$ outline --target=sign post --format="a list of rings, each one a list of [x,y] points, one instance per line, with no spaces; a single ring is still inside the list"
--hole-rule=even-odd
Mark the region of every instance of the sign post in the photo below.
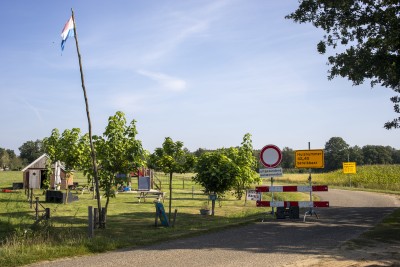
[[[356,174],[356,162],[343,162],[343,173],[346,174]],[[349,177],[350,181],[350,187],[352,187],[352,185],[351,176]]]
[[[260,172],[260,176],[263,178],[271,177],[271,186],[273,186],[273,177],[276,176],[282,176],[282,168],[278,168],[281,170],[274,169],[281,163],[282,157],[282,153],[280,149],[276,146],[271,144],[267,145],[262,148],[260,153],[260,157],[261,163],[268,169],[261,169]],[[274,198],[273,192],[271,194],[271,202],[272,200],[273,202]],[[272,214],[274,214],[274,207],[272,207]]]
[[[295,167],[298,168],[308,168],[309,170],[309,186],[312,186],[312,180],[311,169],[314,168],[324,168],[324,152],[322,149],[316,150],[311,150],[310,146],[310,142],[308,142],[308,150],[299,150],[295,151]],[[307,215],[311,216],[314,215],[318,218],[317,214],[311,206],[310,210],[305,213],[304,218],[304,222]],[[312,200],[312,191],[310,191],[310,203]]]

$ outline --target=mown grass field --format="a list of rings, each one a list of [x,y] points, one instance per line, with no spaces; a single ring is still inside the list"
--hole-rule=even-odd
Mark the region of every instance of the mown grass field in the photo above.
[[[35,190],[34,195],[38,196],[42,206],[51,209],[51,218],[48,223],[32,227],[35,220],[35,214],[28,202],[23,190],[12,193],[0,193],[0,239],[3,243],[0,247],[0,266],[19,266],[37,261],[101,252],[126,247],[135,247],[189,235],[193,235],[254,221],[269,215],[270,209],[255,207],[254,201],[236,200],[232,194],[228,193],[216,206],[215,216],[201,216],[198,211],[207,201],[207,196],[204,195],[200,186],[193,183],[191,178],[194,174],[174,175],[172,208],[178,210],[175,227],[154,227],[155,213],[153,199],[149,199],[144,203],[139,203],[137,194],[121,193],[112,199],[108,210],[107,229],[95,230],[95,237],[91,239],[87,238],[87,220],[88,206],[96,207],[97,203],[92,194],[72,191],[74,195],[78,196],[80,200],[66,204],[46,203],[41,190]],[[358,173],[352,176],[352,187],[385,191],[389,188],[391,193],[399,193],[400,183],[400,166],[374,166],[358,167]],[[339,187],[349,187],[349,175],[344,175],[339,172],[324,174],[312,174],[313,184],[326,184]],[[0,172],[0,188],[10,188],[13,182],[22,182],[22,172]],[[289,174],[275,180],[276,184],[294,183],[299,184],[308,184],[308,174]],[[285,194],[275,194],[275,198],[290,200],[308,200],[310,195],[302,193]],[[163,191],[168,192],[168,180],[165,175],[159,174]],[[74,181],[82,185],[87,183],[81,173],[76,173]],[[168,194],[164,204],[167,213],[168,207]],[[267,179],[262,182],[268,186],[271,182]],[[267,199],[271,195],[265,194],[262,199]],[[399,221],[400,214],[394,219]],[[102,206],[106,201],[103,197]]]

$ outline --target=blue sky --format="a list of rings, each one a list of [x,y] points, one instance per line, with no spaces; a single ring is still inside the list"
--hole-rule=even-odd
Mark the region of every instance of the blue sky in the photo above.
[[[102,134],[107,123],[107,119],[117,111],[123,111],[129,121],[137,120],[138,137],[150,152],[161,145],[166,136],[182,141],[192,152],[200,147],[210,149],[240,145],[244,133],[251,133],[254,147],[259,149],[268,144],[274,144],[281,148],[307,149],[309,141],[312,148],[321,149],[331,137],[340,136],[351,146],[384,145],[400,148],[398,130],[386,131],[382,125],[396,116],[389,98],[394,95],[390,89],[378,87],[371,89],[369,84],[355,87],[343,77],[327,81],[327,55],[317,54],[316,45],[324,33],[308,24],[298,25],[283,17],[296,9],[297,1],[231,0],[190,0],[148,1],[132,0],[110,1],[21,1],[3,0],[0,4],[0,17],[2,28],[0,47],[0,108],[1,116],[0,147],[12,149],[18,154],[18,147],[28,140],[41,139],[50,135],[52,129],[57,128],[61,131],[77,127],[87,133],[87,122],[74,38],[69,39],[62,55],[60,47],[62,29],[74,9],[94,134]]]

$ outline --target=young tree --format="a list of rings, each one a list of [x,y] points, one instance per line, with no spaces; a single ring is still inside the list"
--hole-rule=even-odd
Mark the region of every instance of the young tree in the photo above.
[[[256,171],[257,165],[258,163],[256,158],[253,153],[253,149],[251,137],[250,133],[246,133],[243,138],[243,140],[240,147],[236,148],[233,147],[223,150],[230,159],[236,164],[238,173],[235,178],[235,182],[233,187],[235,190],[235,194],[237,199],[241,200],[245,189],[246,189],[252,184],[260,181],[260,177],[258,175]]]
[[[126,174],[136,169],[144,164],[144,152],[141,141],[136,139],[137,132],[135,122],[133,119],[128,126],[124,112],[118,111],[114,116],[110,116],[103,136],[98,136],[94,137],[97,155],[97,159],[99,162],[99,175],[100,187],[105,190],[106,202],[105,207],[107,211],[109,203],[111,197],[115,197],[115,190],[112,189],[115,185],[115,179],[117,174]]]
[[[345,0],[309,0],[300,2],[299,9],[285,17],[299,23],[312,23],[315,27],[323,29],[327,33],[317,46],[318,52],[324,55],[327,46],[335,48],[342,45],[348,48],[344,51],[328,57],[328,62],[332,66],[328,78],[332,79],[337,76],[346,77],[356,85],[362,84],[366,80],[371,81],[371,86],[379,84],[395,91],[397,95],[390,99],[394,104],[394,112],[400,113],[399,105],[400,101],[400,63],[400,18],[399,14],[400,8],[398,1],[369,0],[355,0],[351,1]],[[383,126],[388,129],[400,127],[400,116],[388,122]]]
[[[235,184],[237,175],[240,171],[237,165],[221,150],[213,152],[208,152],[201,155],[196,164],[195,169],[197,173],[193,180],[205,188],[205,193],[218,195],[223,194],[227,191],[231,189]],[[214,214],[214,208],[215,206],[213,201],[212,214]]]
[[[172,179],[174,173],[184,173],[192,169],[195,161],[195,157],[191,154],[187,150],[183,148],[183,142],[179,141],[174,142],[170,137],[166,137],[163,143],[161,148],[156,148],[154,152],[151,156],[151,162],[166,174],[169,174],[169,208],[168,212],[169,216],[169,223],[171,219],[172,195]]]

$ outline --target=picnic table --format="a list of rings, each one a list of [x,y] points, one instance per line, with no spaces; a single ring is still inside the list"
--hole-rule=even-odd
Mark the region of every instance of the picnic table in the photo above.
[[[126,191],[120,192],[124,194],[127,193],[134,194],[138,194],[137,198],[138,198],[140,204],[142,198],[144,202],[146,202],[146,198],[156,198],[158,202],[159,201],[165,202],[164,201],[166,193],[158,190],[152,189],[148,190],[136,190]]]

